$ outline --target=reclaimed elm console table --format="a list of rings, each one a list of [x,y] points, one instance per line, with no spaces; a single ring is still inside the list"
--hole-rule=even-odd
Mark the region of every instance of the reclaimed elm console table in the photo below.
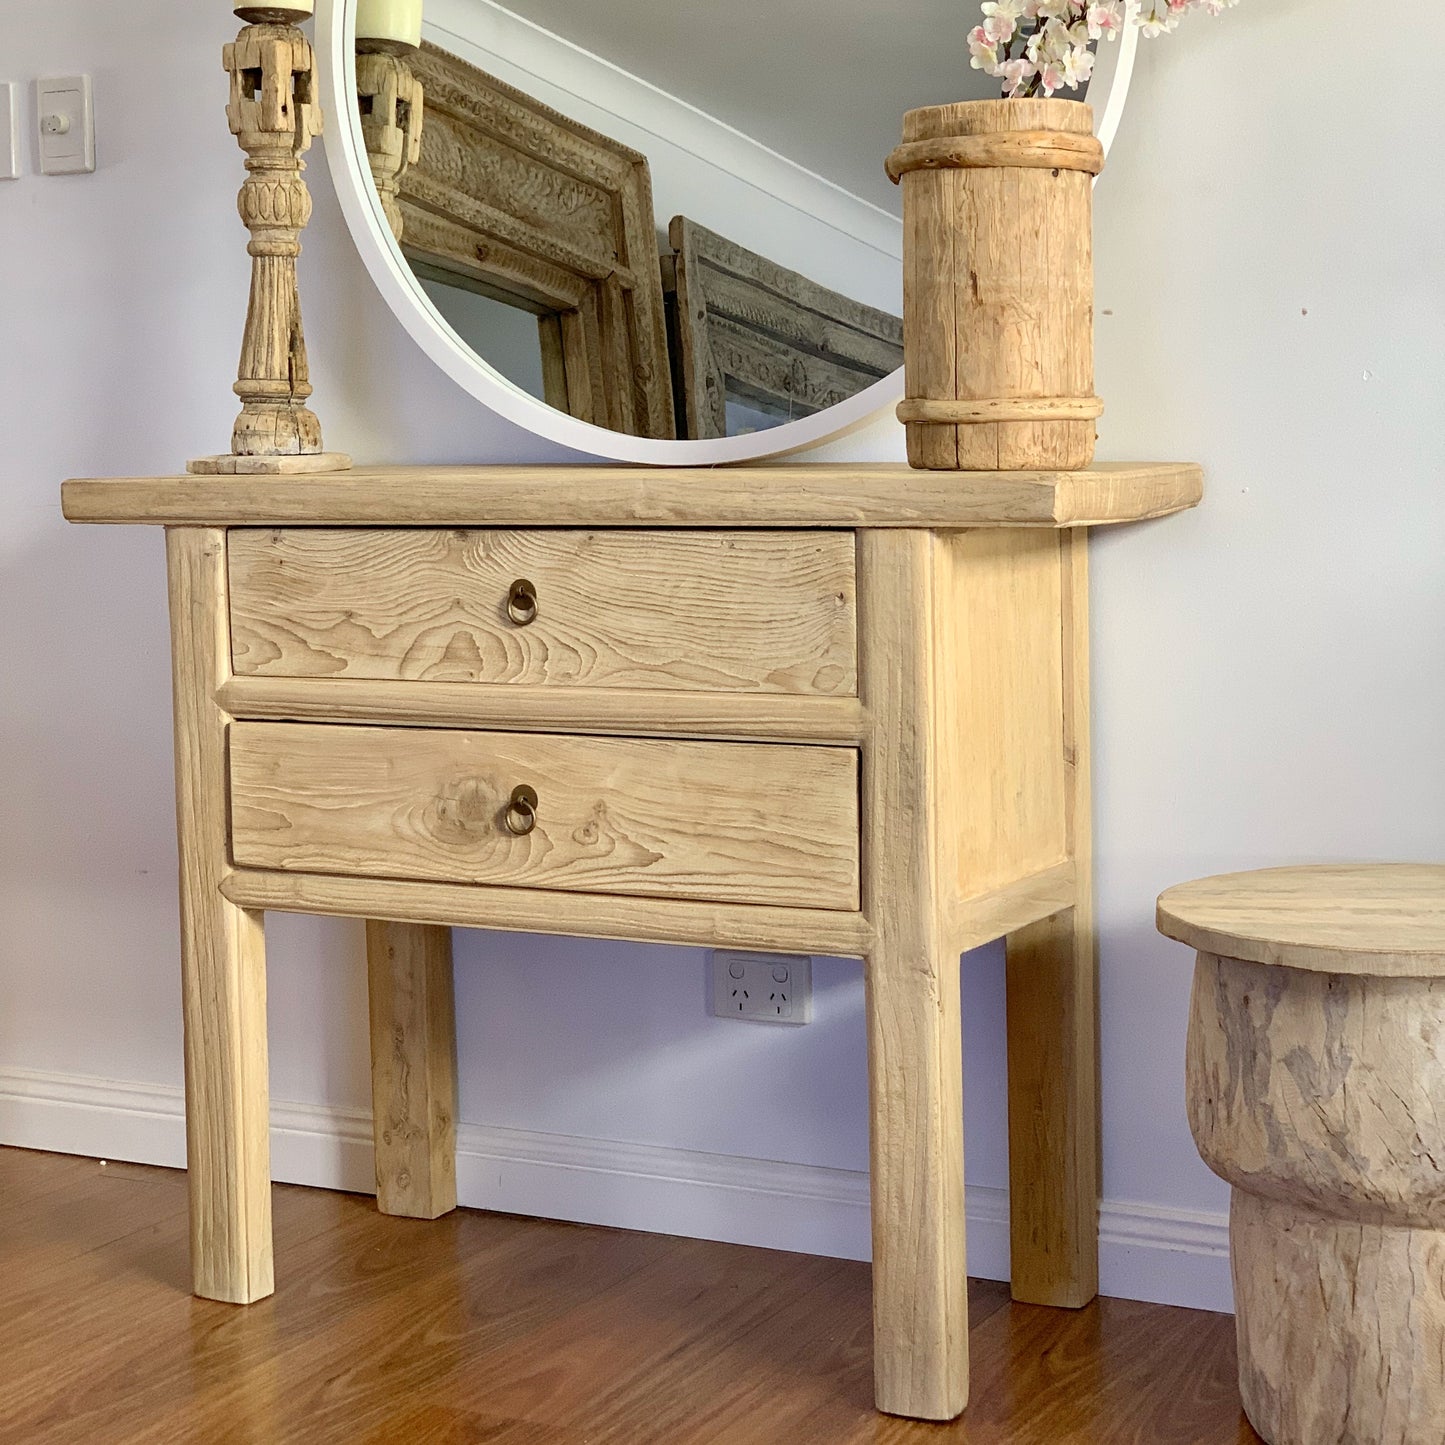
[[[1086,527],[1165,515],[1199,501],[1200,471],[1185,465],[1102,466],[1082,473],[928,473],[891,465],[675,470],[596,467],[384,468],[310,476],[198,476],[67,482],[63,509],[73,522],[165,524],[173,643],[192,1263],[196,1294],[245,1304],[273,1291],[263,925],[268,908],[367,918],[379,1206],[387,1212],[432,1218],[454,1207],[455,1058],[449,925],[862,956],[867,978],[877,1402],[885,1412],[952,1419],[968,1398],[958,955],[1007,935],[1013,1294],[1024,1301],[1079,1307],[1097,1290],[1096,968],[1090,902]]]

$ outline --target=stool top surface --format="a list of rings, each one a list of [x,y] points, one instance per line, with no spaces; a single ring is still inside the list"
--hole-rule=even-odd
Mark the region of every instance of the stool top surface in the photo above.
[[[1157,924],[1161,932],[1200,951],[1258,962],[1317,971],[1376,976],[1445,976],[1445,864],[1334,864],[1271,869],[1215,876],[1170,888],[1158,899]]]

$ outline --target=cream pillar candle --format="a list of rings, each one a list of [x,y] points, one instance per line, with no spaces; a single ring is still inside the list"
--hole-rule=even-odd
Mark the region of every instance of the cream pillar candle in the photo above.
[[[412,50],[420,47],[423,0],[357,0],[355,38],[358,49],[365,51]]]

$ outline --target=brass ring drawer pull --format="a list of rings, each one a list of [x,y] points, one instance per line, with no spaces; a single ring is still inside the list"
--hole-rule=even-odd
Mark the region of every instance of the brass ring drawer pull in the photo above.
[[[505,825],[512,834],[523,837],[535,828],[538,803],[538,793],[530,786],[522,784],[513,789],[504,814]]]
[[[537,596],[534,584],[529,579],[519,578],[512,583],[508,593],[506,608],[509,619],[519,627],[528,625],[536,619],[538,608]]]

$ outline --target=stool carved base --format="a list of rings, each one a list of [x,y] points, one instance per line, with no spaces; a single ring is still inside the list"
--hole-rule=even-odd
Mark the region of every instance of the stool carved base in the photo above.
[[[1200,953],[1196,967],[1188,1056],[1189,1113],[1195,1140],[1207,1165],[1232,1185],[1231,1239],[1241,1391],[1248,1418],[1268,1445],[1438,1445],[1445,1440],[1445,1001],[1445,978],[1350,975]]]
[[[1311,1445],[1325,1441],[1354,1445],[1435,1445],[1445,1434],[1445,1231],[1333,1219],[1298,1205],[1233,1190],[1231,1209],[1231,1242],[1243,1406],[1255,1430],[1271,1445]]]

